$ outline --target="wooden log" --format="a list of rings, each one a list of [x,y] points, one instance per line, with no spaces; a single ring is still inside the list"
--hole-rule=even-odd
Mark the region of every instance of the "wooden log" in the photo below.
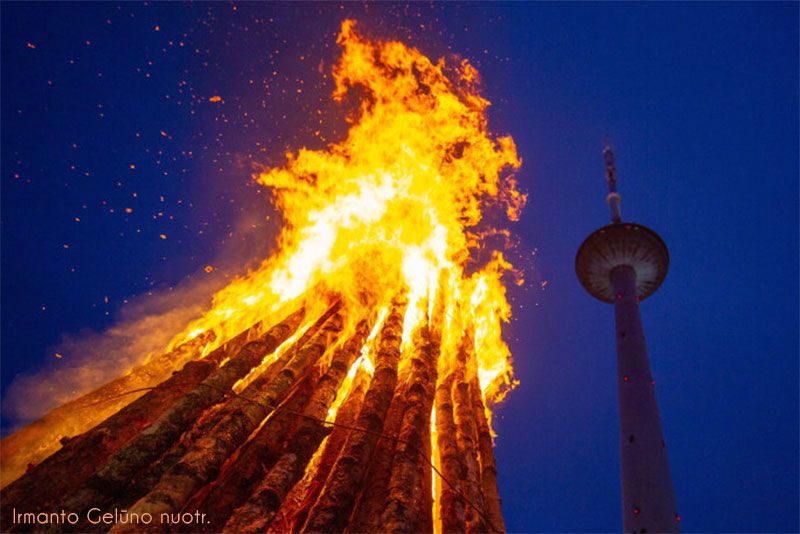
[[[426,325],[417,337],[411,360],[410,382],[405,392],[405,408],[399,432],[399,440],[393,460],[387,500],[380,521],[379,530],[385,532],[415,532],[432,530],[432,502],[430,494],[431,475],[430,468],[425,459],[430,458],[430,416],[432,408],[436,378],[436,368],[439,351],[438,343],[431,339]]]
[[[103,472],[92,477],[93,485],[88,485],[70,498],[66,506],[73,510],[104,503],[103,498],[113,497],[108,507],[126,508],[151,489],[165,472],[176,463],[194,441],[206,434],[221,417],[221,402],[232,398],[229,391],[233,383],[259,365],[265,353],[270,353],[296,329],[305,312],[301,309],[292,313],[279,323],[262,334],[261,322],[203,358],[210,361],[222,362],[222,367],[174,404],[170,411],[150,426],[136,442],[127,447],[128,457],[118,454],[117,458],[123,460],[122,464],[107,463]],[[335,303],[293,344],[293,350],[303,346],[308,340],[339,307]],[[270,380],[287,364],[286,351],[281,358],[274,362],[262,373],[260,378]],[[170,445],[171,449],[152,464],[146,465],[152,456],[156,456],[153,435],[161,434],[160,443]],[[191,425],[191,430],[183,433],[177,443],[169,443],[170,432],[174,436],[178,434],[176,430],[186,428]],[[138,465],[124,464],[138,457],[141,461]],[[259,348],[258,343],[248,344],[249,341],[264,342],[268,346]],[[109,472],[112,476],[112,480],[103,480]],[[206,409],[211,398],[211,409]],[[110,485],[116,491],[108,491]]]
[[[502,511],[497,480],[497,472],[493,449],[493,442],[490,428],[487,420],[480,388],[476,377],[472,383],[473,404],[476,414],[478,438],[478,447],[480,456],[481,484],[485,514],[492,530],[496,532],[505,532],[505,526]]]
[[[257,339],[246,344],[224,364],[194,388],[188,391],[157,419],[128,444],[111,457],[108,462],[89,479],[88,483],[102,495],[112,496],[119,494],[139,471],[158,459],[209,407],[224,400],[234,383],[262,361],[264,357],[272,352],[297,329],[304,315],[303,310],[297,310]],[[96,498],[93,504],[101,501]]]
[[[208,523],[197,530],[205,532],[221,532],[234,510],[248,499],[253,489],[265,476],[286,449],[287,438],[292,435],[298,423],[296,413],[302,410],[313,393],[317,376],[308,373],[278,410],[271,415],[248,443],[224,465],[220,476],[215,482],[193,497],[184,508],[201,510],[208,515]]]
[[[384,421],[383,432],[386,436],[378,438],[368,471],[364,480],[364,487],[370,489],[357,501],[352,520],[347,527],[347,532],[373,532],[377,530],[388,496],[392,464],[397,446],[397,440],[389,437],[398,435],[406,405],[405,398],[406,383],[406,376],[399,376],[396,390]]]
[[[472,404],[472,398],[467,370],[470,354],[465,342],[458,353],[457,364],[454,373],[453,395],[456,427],[457,431],[456,438],[463,460],[465,468],[461,482],[463,496],[470,501],[471,505],[465,507],[467,522],[467,532],[486,532],[488,528],[480,514],[476,512],[475,508],[482,510],[483,506],[480,479],[477,443],[477,430],[475,420],[475,410]]]
[[[167,471],[156,486],[146,495],[133,504],[129,513],[151,513],[155,518],[163,513],[173,513],[179,511],[194,493],[217,477],[223,464],[248,438],[251,434],[284,398],[289,389],[304,375],[310,365],[314,364],[336,338],[342,326],[341,316],[337,314],[327,321],[322,329],[302,348],[294,353],[291,359],[275,378],[265,385],[256,380],[242,392],[229,409],[224,410],[221,418],[207,434],[194,443],[180,461]],[[129,526],[116,525],[111,532],[129,532]]]
[[[286,366],[291,360],[295,353],[306,345],[319,331],[322,327],[340,308],[340,303],[335,303],[322,315],[286,350],[264,369],[260,370],[260,365],[252,369],[250,373],[259,372],[258,376],[247,384],[252,386],[251,391],[256,391],[261,389],[271,382]],[[189,442],[192,443],[208,432],[224,415],[227,411],[234,410],[236,406],[251,402],[247,397],[240,397],[234,393],[229,393],[230,400],[223,406],[217,405],[211,410],[206,411],[190,432]],[[237,381],[234,385],[235,389],[241,381]]]
[[[200,383],[187,388],[187,384],[176,384],[175,388],[181,395],[164,413],[124,447],[110,457],[75,491],[62,498],[60,508],[72,510],[82,516],[90,507],[109,506],[114,503],[127,507],[151,484],[158,482],[146,474],[156,472],[175,462],[174,455],[177,451],[185,449],[186,443],[176,443],[184,432],[192,427],[209,406],[224,399],[225,392],[237,375],[245,373],[248,366],[252,367],[271,346],[285,338],[296,328],[303,315],[302,311],[297,311],[263,335],[247,344],[252,337],[252,333],[243,333],[223,348],[235,351],[226,353],[221,346],[201,361],[226,362]],[[162,455],[166,457],[165,461],[159,460]]]
[[[197,492],[185,506],[185,510],[201,510],[207,514],[208,522],[193,527],[195,531],[218,532],[236,506],[240,505],[249,495],[253,486],[260,480],[276,460],[279,452],[283,450],[285,439],[294,432],[296,418],[293,414],[302,409],[307,403],[310,388],[316,381],[309,372],[304,380],[282,405],[278,413],[271,415],[251,439],[225,462],[217,479]],[[192,443],[210,431],[214,424],[220,419],[222,411],[231,407],[218,405],[203,415],[193,429],[181,438],[181,443],[166,454],[153,466],[148,469],[143,481],[137,481],[135,491],[128,489],[126,493],[132,493],[134,498],[118,505],[125,509],[156,485],[161,476],[187,452]],[[273,379],[292,357],[292,353],[305,345],[339,307],[332,307],[301,336],[290,351],[286,351],[250,384],[266,383]],[[231,403],[238,403],[243,401],[234,397]]]
[[[186,506],[206,510],[212,518],[217,531],[224,524],[233,509],[245,500],[253,485],[258,482],[277,458],[278,451],[294,422],[293,418],[286,410],[270,416],[240,450],[230,457],[223,466],[219,478],[194,495]],[[326,313],[302,335],[290,351],[287,351],[265,371],[251,382],[244,394],[248,391],[257,391],[266,387],[293,358],[296,351],[305,346],[329,317],[331,313]],[[193,436],[189,438],[192,443],[210,431],[226,414],[249,402],[249,396],[236,396],[225,407],[214,414],[207,414],[192,432]],[[296,411],[302,409],[308,398],[304,393],[305,387],[300,383],[301,394],[292,393],[286,401],[288,410]],[[308,382],[307,374],[303,382]]]
[[[36,466],[61,448],[63,442],[85,433],[139,398],[148,396],[146,388],[155,386],[170,377],[170,373],[180,370],[186,363],[196,359],[203,346],[214,339],[214,333],[206,333],[138,366],[116,379],[78,398],[53,409],[40,419],[29,424],[2,440],[0,448],[0,486],[6,486],[24,474],[31,472],[30,466]],[[152,396],[143,402],[149,405],[157,415],[159,405]],[[135,431],[141,430],[141,426],[136,426],[141,419],[138,415],[132,419]],[[44,474],[43,479],[49,478]],[[129,412],[125,415],[134,415]]]
[[[201,493],[207,498],[211,489],[224,478],[229,482],[226,490],[237,489],[239,483],[255,472],[261,473],[251,482],[255,484],[265,471],[263,464],[271,465],[282,450],[285,441],[284,436],[292,432],[293,421],[274,417],[269,417],[251,440],[229,459],[229,463],[234,461],[242,450],[252,444],[258,436],[267,435],[269,443],[263,451],[264,456],[250,455],[248,462],[236,467],[225,464],[220,478],[205,487],[199,492],[183,507],[182,511],[199,511],[205,514],[204,522],[188,525],[160,525],[159,517],[154,515],[154,521],[149,525],[140,524],[131,529],[139,533],[176,532],[188,532],[195,534],[202,532],[220,532],[228,516],[220,519],[217,512],[219,508],[214,501],[209,499],[209,505],[198,504],[198,497]],[[185,434],[177,444],[160,458],[143,476],[146,480],[135,481],[126,489],[125,493],[104,507],[103,510],[129,510],[131,504],[149,492],[166,472],[179,461],[191,447],[194,437]],[[300,409],[306,404],[312,392],[315,378],[308,372],[287,395],[286,400],[282,406],[289,410]],[[60,531],[71,532],[92,532],[108,530],[109,526],[101,529],[84,521],[71,528],[60,527]],[[217,494],[226,497],[230,496],[225,490]],[[196,427],[191,433],[203,431],[201,427]],[[240,499],[247,498],[246,492]]]
[[[65,441],[62,448],[5,488],[0,493],[2,504],[2,526],[9,525],[12,511],[36,512],[49,509],[66,495],[72,494],[109,456],[122,447],[185,392],[184,387],[198,384],[212,372],[218,363],[214,360],[202,359],[188,363],[160,386],[147,392],[87,432]],[[91,406],[86,406],[79,413],[91,411]]]
[[[314,532],[342,531],[347,524],[355,503],[363,488],[362,482],[379,434],[383,428],[383,422],[397,384],[397,373],[403,324],[403,306],[397,304],[391,310],[381,331],[374,374],[355,425],[361,430],[351,432],[316,503],[311,507],[303,530]]]
[[[358,324],[355,332],[342,347],[335,352],[327,371],[316,384],[314,393],[303,411],[297,429],[287,444],[286,451],[272,468],[262,482],[252,493],[247,502],[237,509],[225,525],[225,531],[236,532],[262,532],[268,527],[287,494],[302,475],[307,464],[322,441],[330,432],[330,427],[323,424],[329,409],[334,401],[348,371],[360,352],[369,330],[365,320]]]
[[[364,369],[358,371],[350,394],[340,407],[335,420],[336,424],[327,439],[319,461],[313,473],[307,473],[308,479],[304,489],[296,485],[279,510],[279,515],[283,520],[279,523],[275,522],[269,527],[268,531],[274,534],[282,534],[289,531],[299,531],[301,526],[305,523],[309,509],[315,503],[333,468],[349,435],[357,420],[368,387],[369,377]]]
[[[461,481],[465,476],[465,468],[457,440],[453,439],[457,432],[454,416],[452,393],[454,378],[452,373],[448,372],[446,376],[437,385],[435,400],[436,410],[437,442],[439,450],[441,470],[444,476],[455,488],[451,488],[447,483],[443,482],[441,486],[440,501],[440,512],[442,520],[442,531],[445,534],[466,532],[466,519],[465,504],[461,496]]]
[[[155,462],[144,470],[105,508],[109,509],[126,509],[146,494],[158,483],[162,476],[184,456],[194,442],[208,433],[219,420],[228,404],[237,400],[234,395],[227,403],[216,404],[202,414],[189,431],[185,432],[175,444]],[[228,472],[225,464],[219,477],[215,483],[205,487],[192,498],[185,508],[192,509],[207,510],[202,501],[223,477],[231,479],[237,478],[235,473]],[[291,355],[291,351],[285,351],[263,374],[273,377],[285,366]],[[194,528],[199,531],[217,531],[228,516],[224,516],[221,520],[211,521],[209,526],[202,524]],[[263,460],[258,458],[260,454],[254,454],[251,462],[242,465],[242,476],[246,473],[248,466],[262,467]],[[285,432],[284,426],[278,425],[276,421],[270,419],[268,428],[262,431],[269,432],[272,428],[278,437]],[[287,401],[297,407],[302,407],[306,401],[301,395],[294,393]],[[255,445],[261,435],[262,430],[259,430],[255,438],[251,439],[243,448]],[[296,350],[308,340],[304,334],[291,349]],[[215,510],[214,505],[218,505],[222,502],[212,499],[209,508],[210,513]],[[84,530],[88,529],[88,525],[80,525]],[[302,383],[297,389],[304,389]],[[224,498],[229,495],[223,492]],[[237,453],[230,458],[236,458]],[[215,523],[217,528],[212,528]],[[214,514],[208,514],[210,518]]]

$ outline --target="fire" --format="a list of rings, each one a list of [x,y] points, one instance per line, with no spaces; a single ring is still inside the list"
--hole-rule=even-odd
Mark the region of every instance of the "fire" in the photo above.
[[[344,401],[350,394],[358,373],[362,372],[371,377],[375,370],[370,354],[375,348],[373,344],[388,313],[388,308],[384,308],[380,310],[377,319],[364,344],[361,349],[359,357],[354,361],[337,393],[335,400],[328,410],[326,422],[331,423],[335,421],[339,408]]]
[[[501,275],[512,267],[498,251],[487,265],[479,266],[473,260],[477,249],[484,246],[478,227],[487,211],[497,207],[515,221],[526,200],[510,174],[521,164],[511,137],[494,137],[488,132],[485,112],[490,103],[478,93],[479,73],[465,60],[455,65],[432,61],[420,52],[399,42],[370,41],[358,33],[354,21],[344,21],[337,41],[343,52],[333,72],[335,87],[333,98],[338,102],[359,101],[347,137],[318,151],[304,148],[286,154],[286,165],[261,172],[254,179],[270,189],[285,223],[276,252],[257,269],[217,293],[212,308],[173,340],[172,346],[180,345],[199,331],[214,331],[218,343],[260,321],[271,322],[287,310],[327,291],[334,291],[345,301],[352,324],[363,318],[364,304],[386,308],[398,295],[409,299],[403,330],[404,347],[422,324],[440,323],[443,339],[452,344],[443,353],[455,353],[463,331],[472,331],[482,391],[489,402],[499,400],[513,383],[510,353],[501,336],[501,323],[511,317]],[[437,299],[447,303],[446,317],[431,316]]]
[[[85,476],[128,480],[159,456],[150,441],[166,446],[199,416],[186,452],[129,511],[180,509],[191,499],[207,499],[229,531],[264,531],[278,512],[286,523],[314,531],[341,530],[341,522],[352,518],[356,530],[393,524],[385,530],[503,531],[492,449],[491,410],[515,385],[510,351],[502,336],[502,326],[512,318],[503,277],[514,269],[492,238],[510,235],[498,220],[517,220],[526,201],[512,174],[521,165],[512,137],[491,135],[485,114],[490,103],[479,94],[480,74],[469,62],[434,61],[400,42],[367,39],[346,19],[337,38],[342,54],[333,69],[333,100],[351,110],[346,136],[322,149],[303,148],[285,153],[285,165],[261,171],[254,179],[269,190],[284,222],[276,249],[259,267],[216,293],[210,308],[172,339],[165,353],[150,361],[159,364],[172,353],[206,359],[194,369],[215,367],[200,385],[152,420],[141,434],[126,436],[124,445],[99,442],[109,460]],[[258,486],[245,487],[234,469],[247,463],[269,469]],[[267,466],[260,449],[284,434],[292,448]],[[355,500],[364,475],[382,481],[388,504],[377,493]],[[428,515],[410,516],[418,507],[407,505],[410,498],[429,504]],[[234,513],[228,483],[244,491]],[[198,399],[227,404],[219,410],[197,407]],[[280,494],[281,488],[293,491],[287,500],[261,497]],[[299,416],[298,430],[291,431],[285,418]],[[319,426],[335,427],[329,437],[318,434]],[[226,394],[209,397],[208,383]],[[113,388],[139,380],[132,374]],[[155,456],[139,454],[140,445]],[[292,408],[305,395],[307,404]],[[29,447],[22,437],[17,448]],[[339,515],[326,512],[340,506]]]

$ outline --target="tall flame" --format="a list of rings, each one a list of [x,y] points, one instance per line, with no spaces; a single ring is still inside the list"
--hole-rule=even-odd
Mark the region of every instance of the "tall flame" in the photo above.
[[[345,20],[337,41],[343,53],[333,70],[335,102],[357,102],[346,138],[317,151],[305,148],[286,154],[286,164],[261,173],[254,179],[269,188],[285,222],[276,251],[253,272],[238,279],[215,295],[212,309],[173,339],[174,346],[201,332],[214,331],[218,343],[257,322],[275,318],[288,307],[330,290],[340,295],[355,322],[363,318],[365,305],[385,307],[400,294],[409,301],[404,326],[404,342],[418,326],[431,321],[435,301],[444,303],[445,317],[440,321],[443,357],[457,353],[464,332],[468,332],[478,361],[478,376],[486,401],[496,401],[513,383],[509,349],[501,338],[501,323],[510,319],[510,310],[501,276],[511,267],[498,250],[484,266],[475,264],[475,251],[487,245],[482,236],[492,233],[477,229],[488,210],[498,207],[509,219],[516,220],[527,198],[519,193],[511,173],[521,165],[512,137],[492,137],[487,128],[486,110],[490,103],[478,94],[479,74],[466,59],[455,65],[432,61],[420,52],[399,42],[370,40],[357,33],[354,21]]]
[[[269,190],[284,222],[274,253],[253,270],[215,294],[210,308],[171,340],[168,350],[106,385],[49,413],[46,417],[3,440],[0,485],[6,485],[65,444],[52,464],[43,463],[21,487],[40,476],[53,491],[74,486],[50,484],[51,469],[84,453],[82,444],[93,442],[114,460],[120,442],[94,439],[107,430],[83,433],[116,412],[116,424],[141,413],[117,411],[133,398],[128,393],[143,393],[193,357],[206,357],[222,343],[233,342],[210,357],[212,365],[183,367],[191,373],[232,360],[240,363],[215,370],[212,381],[238,373],[245,342],[263,333],[261,327],[292,328],[271,351],[232,384],[233,398],[255,384],[289,354],[286,377],[294,376],[304,358],[311,358],[318,343],[294,353],[308,339],[328,341],[317,361],[332,368],[334,355],[354,357],[319,421],[335,426],[352,392],[372,388],[372,376],[394,376],[395,380],[376,380],[376,393],[364,417],[385,417],[389,407],[379,403],[389,389],[395,420],[385,431],[409,438],[426,436],[419,451],[435,471],[416,486],[404,486],[409,462],[393,461],[392,487],[423,494],[421,502],[431,502],[434,532],[442,532],[450,482],[465,484],[471,495],[486,489],[484,505],[496,524],[482,523],[470,512],[467,523],[502,531],[496,480],[476,475],[476,461],[494,468],[491,446],[491,408],[515,385],[510,351],[502,336],[502,325],[512,317],[503,278],[513,267],[492,242],[510,233],[496,222],[505,218],[516,221],[527,197],[519,192],[512,173],[521,165],[512,139],[489,133],[486,115],[489,102],[479,94],[479,72],[468,62],[432,61],[422,53],[399,42],[368,39],[356,31],[354,21],[345,20],[337,40],[342,53],[333,70],[333,100],[350,109],[349,129],[343,139],[318,150],[303,148],[286,154],[286,164],[260,173],[254,179]],[[320,445],[314,452],[303,479],[311,484],[324,452]],[[169,471],[151,492],[188,489],[171,481]],[[161,427],[163,413],[142,432],[170,433]],[[392,518],[406,509],[398,495]],[[431,410],[430,420],[421,423],[420,407]],[[438,436],[437,421],[454,434]],[[452,465],[453,451],[465,461],[457,468]],[[80,439],[71,447],[62,437]],[[397,322],[403,309],[402,330]]]

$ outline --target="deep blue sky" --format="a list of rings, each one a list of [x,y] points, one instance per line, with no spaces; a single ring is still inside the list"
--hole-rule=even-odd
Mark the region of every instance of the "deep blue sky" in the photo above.
[[[610,136],[617,152],[623,216],[656,229],[670,247],[672,263],[664,286],[642,308],[684,531],[798,531],[798,3],[570,4],[288,4],[2,4],[2,387],[7,387],[17,374],[57,364],[51,354],[63,334],[108,328],[128,305],[202,275],[202,266],[213,262],[218,281],[241,270],[241,263],[218,261],[224,250],[264,252],[276,232],[265,200],[248,184],[253,162],[276,163],[284,149],[314,143],[318,108],[324,113],[323,135],[341,132],[340,112],[327,102],[330,87],[321,74],[335,57],[334,36],[343,17],[354,16],[369,34],[407,40],[432,56],[455,53],[473,60],[483,75],[493,131],[513,135],[525,164],[517,177],[530,195],[529,208],[516,228],[524,250],[537,252],[528,271],[529,288],[514,294],[516,318],[507,332],[521,384],[500,410],[496,451],[507,526],[512,531],[612,531],[620,529],[615,363],[611,308],[587,296],[573,274],[574,255],[584,236],[607,221],[601,152],[603,140]],[[239,222],[243,216],[256,222],[246,231]]]

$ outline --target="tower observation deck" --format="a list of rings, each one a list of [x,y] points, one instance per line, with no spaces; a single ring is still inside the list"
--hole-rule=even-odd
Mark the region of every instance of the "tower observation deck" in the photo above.
[[[611,212],[611,224],[602,227],[589,235],[579,248],[576,259],[576,274],[588,293],[600,300],[615,305],[618,393],[619,401],[623,528],[625,533],[679,532],[680,517],[677,512],[665,444],[640,314],[639,302],[654,293],[664,281],[669,266],[669,255],[665,243],[654,231],[642,225],[621,221],[620,196],[617,192],[614,153],[606,146],[604,154],[609,192],[607,199]]]

